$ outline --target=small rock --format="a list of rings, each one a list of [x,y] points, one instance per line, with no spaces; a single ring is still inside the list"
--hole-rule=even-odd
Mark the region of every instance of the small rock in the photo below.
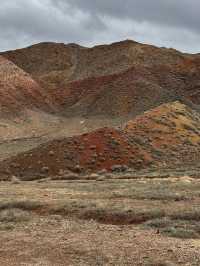
[[[43,167],[42,167],[41,171],[42,173],[46,173],[49,172],[49,167],[45,166]]]
[[[99,174],[93,173],[90,175],[90,179],[98,179],[100,177]]]
[[[74,169],[75,172],[77,173],[81,173],[82,171],[82,167],[80,165],[76,165]]]
[[[126,165],[125,165],[115,165],[111,167],[112,172],[124,172],[129,169],[128,168]]]
[[[97,147],[94,145],[90,146],[91,151],[92,150],[95,150]]]
[[[62,180],[76,180],[80,179],[80,176],[78,174],[72,173],[70,174],[68,174],[61,177]]]
[[[52,156],[55,154],[54,151],[49,151],[49,155]]]
[[[12,184],[20,184],[20,180],[15,176],[12,176],[11,179]]]
[[[77,174],[72,172],[70,173],[66,174],[68,173],[66,173],[62,175],[54,176],[51,177],[51,180],[76,180],[80,179],[80,176]]]
[[[103,169],[97,172],[99,173],[96,174],[100,175],[104,175],[107,174],[107,170],[105,169]]]
[[[105,181],[106,179],[106,177],[105,176],[101,176],[97,178],[96,181]]]

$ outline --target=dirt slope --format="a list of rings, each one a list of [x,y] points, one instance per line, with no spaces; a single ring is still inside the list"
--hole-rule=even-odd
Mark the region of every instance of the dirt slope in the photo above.
[[[200,144],[200,116],[197,112],[178,102],[172,102],[174,103],[164,104],[157,108],[151,110],[129,122],[127,124],[123,130],[116,130],[109,128],[105,128],[89,133],[74,137],[51,141],[46,144],[44,144],[33,150],[19,155],[6,161],[1,164],[1,172],[23,176],[34,175],[44,173],[50,175],[54,175],[58,174],[64,170],[95,172],[105,168],[109,170],[116,165],[125,165],[132,168],[139,169],[143,169],[151,166],[160,167],[175,167],[184,164],[193,165],[198,164],[199,160]]]

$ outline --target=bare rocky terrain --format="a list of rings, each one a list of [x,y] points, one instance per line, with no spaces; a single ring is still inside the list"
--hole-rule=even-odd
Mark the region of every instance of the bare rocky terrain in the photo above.
[[[31,265],[147,265],[151,266],[200,265],[200,232],[199,187],[200,165],[200,56],[182,53],[173,49],[160,48],[127,40],[121,42],[87,48],[75,44],[41,43],[22,49],[0,53],[0,219],[0,265],[6,266]]]

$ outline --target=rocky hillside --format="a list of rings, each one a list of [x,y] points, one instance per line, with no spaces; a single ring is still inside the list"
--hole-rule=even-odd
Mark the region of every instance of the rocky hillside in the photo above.
[[[141,44],[133,41],[126,41],[107,45],[102,45],[91,48],[87,48],[72,44],[41,43],[30,47],[14,51],[3,53],[2,55],[13,62],[18,66],[28,73],[43,87],[45,92],[51,99],[57,110],[63,114],[73,115],[82,114],[89,116],[99,115],[110,116],[119,116],[130,115],[134,116],[141,113],[162,103],[178,100],[191,104],[197,109],[200,102],[200,95],[199,90],[200,82],[199,78],[200,74],[200,57],[197,55],[192,55],[184,54],[172,49],[158,48],[153,46]]]
[[[158,162],[165,166],[172,166],[184,164],[198,164],[200,158],[199,154],[200,148],[200,116],[198,112],[179,102],[174,102],[172,103],[164,104],[154,109],[150,110],[133,120],[127,123],[125,127],[124,132],[130,136],[133,141],[134,140],[142,145],[144,150],[152,155],[153,160]]]
[[[88,134],[57,140],[51,141],[48,143],[42,145],[29,152],[21,154],[2,163],[0,167],[0,172],[9,176],[14,175],[28,178],[30,176],[42,175],[47,176],[53,176],[61,174],[67,170],[78,173],[95,172],[104,169],[110,169],[115,165],[134,165],[136,168],[137,160],[145,158],[145,163],[149,164],[150,158],[145,154],[136,148],[136,145],[129,143],[126,135],[119,131],[107,128],[103,128]]]
[[[124,165],[133,169],[142,169],[148,167],[164,167],[185,164],[199,164],[200,126],[199,110],[200,102],[200,56],[185,54],[172,49],[159,48],[131,41],[124,41],[108,45],[104,45],[87,48],[74,44],[41,43],[22,49],[0,53],[0,161],[12,155],[18,155],[5,161],[0,166],[1,172],[10,175],[28,176],[35,174],[56,175],[65,170],[89,172],[94,172],[104,169],[110,170],[116,165]],[[14,149],[12,144],[12,140],[16,141]],[[122,130],[116,129],[125,124]]]
[[[193,165],[198,164],[200,151],[200,114],[179,102],[164,104],[147,112],[126,124],[124,130],[116,130],[108,128],[104,128],[93,132],[74,137],[51,141],[36,148],[30,152],[26,152],[3,162],[0,166],[1,172],[10,176],[12,175],[25,176],[41,175],[48,176],[57,175],[61,174],[67,170],[80,173],[91,172],[96,172],[103,169],[112,170],[118,165],[129,167],[133,169],[144,169],[150,167],[176,167],[182,165]]]
[[[124,117],[128,116],[131,118],[163,103],[176,100],[178,96],[177,94],[169,89],[164,89],[162,86],[158,85],[156,78],[147,70],[134,67],[126,71],[121,73],[95,78],[91,78],[79,81],[72,82],[68,84],[67,88],[61,91],[62,96],[61,99],[62,110],[63,114],[70,116],[82,115],[87,116],[98,116],[103,115],[104,117],[108,116],[117,117]],[[59,99],[57,99],[55,94],[55,98],[59,103]]]

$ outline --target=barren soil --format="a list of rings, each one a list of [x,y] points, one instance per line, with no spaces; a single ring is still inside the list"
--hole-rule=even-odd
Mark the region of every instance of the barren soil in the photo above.
[[[148,265],[154,266],[159,265],[200,265],[200,230],[199,226],[200,216],[199,204],[200,200],[199,187],[200,189],[200,181],[185,176],[181,178],[159,179],[114,180],[108,181],[56,182],[50,181],[1,183],[0,190],[1,199],[0,204],[0,266],[36,265],[58,266],[65,265]]]

